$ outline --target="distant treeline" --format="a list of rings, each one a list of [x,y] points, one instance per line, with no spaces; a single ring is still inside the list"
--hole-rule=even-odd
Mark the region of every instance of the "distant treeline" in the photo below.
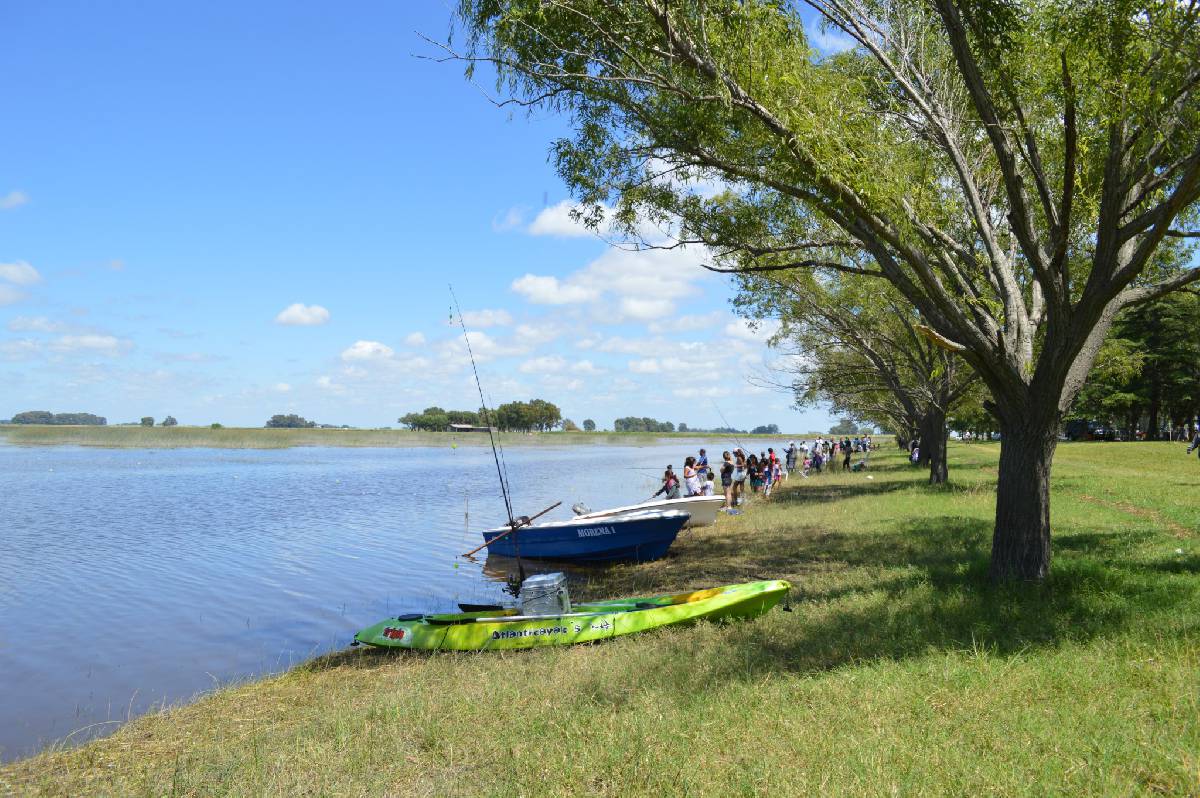
[[[436,406],[430,407],[419,413],[411,412],[399,418],[398,422],[413,430],[444,431],[452,425],[486,426],[489,415],[492,425],[501,430],[512,431],[549,431],[564,423],[560,409],[552,403],[541,399],[532,399],[527,402],[518,401],[502,404],[488,414],[484,411],[446,410]]]
[[[708,429],[692,427],[681,421],[677,426],[673,422],[661,421],[647,417],[632,417],[616,418],[614,425],[614,432],[674,432],[716,434],[779,434],[779,427],[774,424],[758,426],[749,431],[730,427],[720,427]]]
[[[107,425],[107,418],[88,413],[52,413],[48,411],[24,411],[13,416],[11,424],[75,425]]]

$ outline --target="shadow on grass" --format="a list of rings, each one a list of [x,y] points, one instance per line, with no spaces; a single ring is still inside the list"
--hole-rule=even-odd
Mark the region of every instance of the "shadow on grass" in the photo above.
[[[729,651],[719,668],[720,675],[731,680],[754,678],[769,671],[819,672],[873,660],[898,660],[939,651],[985,650],[1002,656],[1138,631],[1152,635],[1171,619],[1200,614],[1200,558],[1190,555],[1147,564],[1136,552],[1156,536],[1153,528],[1107,532],[1077,531],[1065,521],[1056,537],[1052,576],[1043,584],[992,585],[988,579],[992,526],[990,519],[950,515],[897,517],[882,530],[846,531],[846,521],[825,519],[823,512],[789,514],[782,522],[778,514],[761,524],[745,523],[679,540],[669,557],[655,563],[615,567],[602,571],[579,592],[589,596],[640,595],[770,578],[785,578],[792,581],[794,614],[772,618],[771,635],[750,627],[721,636]],[[808,486],[779,494],[771,504],[818,504],[866,494],[885,494],[918,486],[916,481],[885,480]],[[319,667],[369,667],[395,661],[392,652],[337,653],[313,664]],[[672,652],[663,651],[663,668],[670,671]]]

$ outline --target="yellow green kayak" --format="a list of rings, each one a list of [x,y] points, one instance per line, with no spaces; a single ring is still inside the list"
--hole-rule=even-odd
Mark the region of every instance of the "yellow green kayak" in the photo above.
[[[680,594],[582,603],[571,608],[572,612],[552,615],[520,615],[518,610],[496,610],[450,614],[413,614],[390,618],[356,633],[355,642],[374,646],[431,650],[473,650],[514,649],[589,642],[702,619],[751,618],[764,614],[784,598],[791,585],[782,579],[726,586]]]

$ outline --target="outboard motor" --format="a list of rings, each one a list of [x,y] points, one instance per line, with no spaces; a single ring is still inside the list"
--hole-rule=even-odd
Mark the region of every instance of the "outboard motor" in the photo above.
[[[559,573],[540,574],[527,577],[522,583],[520,593],[522,615],[559,615],[571,613],[571,608],[565,574]]]

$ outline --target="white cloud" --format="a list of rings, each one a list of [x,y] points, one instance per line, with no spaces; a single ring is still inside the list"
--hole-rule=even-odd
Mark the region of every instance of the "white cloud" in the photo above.
[[[511,283],[511,288],[531,302],[538,304],[560,305],[587,302],[597,298],[600,292],[592,288],[560,281],[555,276],[541,276],[527,274]]]
[[[527,274],[512,283],[512,290],[536,304],[560,305],[599,302],[607,296],[615,298],[616,308],[598,303],[594,309],[597,320],[614,323],[630,320],[643,321],[667,317],[674,313],[675,301],[698,293],[695,283],[713,276],[699,267],[708,260],[704,248],[683,246],[673,249],[631,249],[611,247],[585,267],[564,278],[548,275]]]
[[[68,329],[68,325],[41,316],[35,317],[18,316],[8,322],[8,329],[15,332],[40,332],[51,333],[64,332]]]
[[[755,328],[751,328],[750,323],[744,319],[738,319],[728,322],[724,329],[726,335],[733,338],[752,343],[763,343],[780,328],[780,323],[774,319],[765,319],[754,322]]]
[[[514,331],[514,338],[524,345],[533,346],[552,342],[562,335],[562,329],[559,325],[552,322],[540,322],[536,323],[526,323],[517,326]]]
[[[504,232],[518,228],[524,223],[525,214],[524,209],[517,207],[513,207],[494,217],[491,224],[492,230],[496,232]]]
[[[591,237],[597,234],[571,217],[571,212],[578,206],[569,200],[564,200],[552,206],[547,207],[540,211],[526,231],[532,235],[540,235],[563,237]]]
[[[667,299],[627,296],[620,299],[619,308],[622,317],[642,321],[647,321],[664,318],[670,315],[674,309],[674,303]]]
[[[829,55],[839,53],[851,49],[855,46],[855,41],[843,32],[829,29],[819,29],[812,36],[813,42],[822,53]]]
[[[391,348],[380,342],[359,340],[341,353],[341,358],[345,361],[363,361],[386,360],[393,357],[394,352]]]
[[[674,318],[658,320],[647,326],[650,332],[658,334],[672,332],[693,332],[718,328],[726,317],[721,311],[714,311],[707,314],[683,315]]]
[[[330,319],[330,314],[327,309],[319,305],[305,305],[301,303],[294,303],[283,310],[276,316],[275,320],[278,324],[294,326],[316,326],[326,324]]]
[[[6,280],[17,285],[27,286],[40,282],[42,278],[38,271],[28,263],[24,261],[16,261],[11,263],[0,263],[0,279]]]
[[[506,326],[511,325],[513,321],[512,316],[504,309],[485,309],[477,311],[467,311],[462,314],[462,320],[466,326],[476,328],[485,328],[497,326]]]
[[[19,190],[14,190],[0,198],[0,210],[8,210],[13,209],[25,204],[29,201],[27,194]]]
[[[40,353],[41,345],[39,342],[29,339],[18,339],[20,340],[0,341],[0,358],[7,360],[22,360],[33,357]]]
[[[537,357],[526,361],[519,366],[519,370],[524,373],[547,373],[560,372],[565,368],[567,364],[564,358],[555,355]]]
[[[708,386],[706,387],[686,387],[673,389],[672,394],[677,397],[686,399],[709,398],[718,398],[728,396],[733,392],[728,386]],[[739,387],[739,392],[746,393],[748,386],[743,387]]]
[[[343,395],[347,392],[345,386],[335,382],[329,375],[322,375],[317,378],[316,385],[320,388],[336,395]]]
[[[529,354],[531,347],[524,342],[516,343],[501,341],[481,331],[469,331],[466,336],[470,343],[471,349],[476,357],[487,358]],[[452,346],[465,350],[462,337],[452,340]]]
[[[589,360],[586,359],[575,362],[570,368],[573,373],[593,376],[605,373],[605,370],[597,367]]]
[[[424,346],[426,344],[427,340],[424,334],[418,331],[410,334],[404,338],[405,345],[412,347]]]
[[[628,366],[630,371],[639,374],[653,374],[658,373],[662,370],[658,358],[646,358],[642,359],[629,361]]]
[[[291,385],[285,382],[279,382],[274,386],[274,390],[278,392],[285,393],[291,391]]]
[[[593,348],[600,352],[611,353],[644,355],[649,356],[662,351],[670,345],[662,338],[648,339],[628,338],[617,336],[613,336],[593,344]]]
[[[63,335],[51,344],[51,349],[60,352],[85,352],[115,356],[127,351],[132,348],[132,342],[112,335],[94,334]]]

